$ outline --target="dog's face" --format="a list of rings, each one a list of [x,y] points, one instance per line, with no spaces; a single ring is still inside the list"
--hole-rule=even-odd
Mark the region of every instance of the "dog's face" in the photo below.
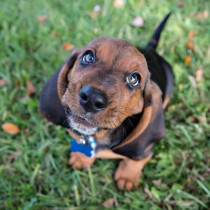
[[[125,41],[117,39],[103,37],[94,40],[85,47],[81,49],[76,50],[61,70],[58,80],[58,92],[67,115],[70,127],[75,131],[83,135],[93,135],[102,130],[108,131],[116,128],[128,117],[141,112],[144,105],[144,93],[145,86],[150,76],[144,56],[134,47]]]

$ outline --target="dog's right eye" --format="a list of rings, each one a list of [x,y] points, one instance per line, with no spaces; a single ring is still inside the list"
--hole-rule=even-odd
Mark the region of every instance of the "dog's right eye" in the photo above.
[[[81,59],[81,64],[85,65],[89,65],[95,62],[96,58],[95,59],[95,54],[91,51],[87,51],[83,56]]]

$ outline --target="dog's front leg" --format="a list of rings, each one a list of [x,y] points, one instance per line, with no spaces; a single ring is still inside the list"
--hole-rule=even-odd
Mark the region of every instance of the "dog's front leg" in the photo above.
[[[128,158],[121,161],[115,173],[115,177],[114,177],[117,182],[118,189],[123,190],[123,189],[130,190],[139,185],[139,178],[141,177],[141,173],[144,166],[147,162],[151,159],[152,155],[149,155],[149,156],[143,159],[139,160],[133,160]]]
[[[91,167],[95,161],[95,158],[93,157],[88,157],[82,153],[78,152],[71,152],[70,154],[69,165],[74,169],[87,169]]]

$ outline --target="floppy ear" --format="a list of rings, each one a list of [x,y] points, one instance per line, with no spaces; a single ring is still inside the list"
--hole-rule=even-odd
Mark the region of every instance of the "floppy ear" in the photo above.
[[[80,52],[80,49],[76,49],[76,51],[75,49],[70,57],[63,66],[60,71],[59,74],[57,82],[58,96],[61,98],[64,94],[68,84],[67,75],[69,71],[70,71],[74,64]]]
[[[64,109],[61,103],[60,98],[59,96],[63,94],[65,92],[67,83],[66,78],[67,73],[70,71],[74,64],[78,56],[79,52],[79,50],[75,50],[70,57],[64,64],[45,84],[41,94],[39,106],[39,110],[42,115],[50,121],[51,121],[56,124],[60,125],[64,127],[69,127],[67,123],[67,120]]]
[[[137,125],[133,130],[126,138],[122,143],[113,148],[118,154],[117,150],[121,148],[130,143],[135,143],[134,147],[142,147],[137,151],[143,151],[146,147],[147,145],[153,141],[158,140],[164,137],[165,133],[164,114],[163,116],[162,100],[161,96],[162,94],[160,89],[154,82],[149,79],[145,87],[144,102],[144,108],[141,116]]]

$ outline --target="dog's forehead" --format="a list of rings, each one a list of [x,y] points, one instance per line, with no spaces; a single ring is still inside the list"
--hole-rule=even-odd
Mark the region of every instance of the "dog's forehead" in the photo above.
[[[91,48],[96,52],[98,56],[111,57],[118,56],[118,58],[125,56],[132,55],[139,56],[141,57],[142,55],[135,47],[125,40],[108,37],[101,37],[96,39],[95,39],[89,43],[86,47],[87,48]]]
[[[90,49],[92,50],[96,53],[96,57],[106,63],[106,65],[111,66],[115,65],[122,66],[129,69],[133,67],[143,63],[145,60],[144,56],[132,45],[126,41],[125,40],[108,37],[101,37],[96,39],[95,39],[88,44],[85,48],[86,49]]]

